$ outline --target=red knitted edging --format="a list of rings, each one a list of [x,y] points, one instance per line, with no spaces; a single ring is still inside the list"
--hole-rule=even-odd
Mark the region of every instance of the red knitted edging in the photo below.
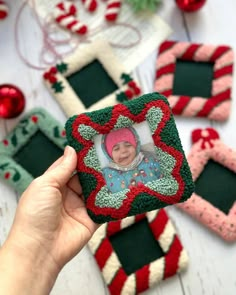
[[[106,183],[104,178],[101,173],[92,168],[87,167],[82,161],[78,161],[78,171],[91,174],[96,178],[97,182],[96,188],[94,189],[86,200],[87,208],[97,215],[101,214],[105,216],[110,216],[117,219],[122,218],[127,215],[131,208],[132,202],[141,191],[157,198],[167,204],[173,204],[179,202],[184,190],[185,184],[179,172],[183,162],[183,154],[172,147],[166,145],[162,140],[160,134],[163,129],[170,118],[171,113],[168,105],[164,101],[161,100],[157,101],[153,101],[146,104],[144,109],[137,115],[132,114],[126,106],[121,104],[115,105],[112,110],[111,120],[102,126],[94,122],[85,114],[83,114],[76,118],[73,123],[73,128],[72,135],[74,139],[83,144],[84,148],[77,154],[78,159],[84,159],[90,149],[94,144],[92,140],[86,140],[79,134],[78,129],[80,123],[91,127],[96,130],[100,134],[106,134],[113,129],[121,113],[136,123],[143,122],[148,111],[151,107],[158,107],[162,109],[164,115],[160,123],[158,128],[153,135],[153,140],[156,146],[160,147],[163,151],[168,153],[176,159],[175,167],[172,172],[172,176],[177,180],[179,187],[175,195],[170,196],[165,196],[152,190],[141,183],[139,187],[132,187],[127,194],[127,198],[125,198],[122,205],[118,209],[114,208],[102,208],[95,206],[96,196],[97,194]]]

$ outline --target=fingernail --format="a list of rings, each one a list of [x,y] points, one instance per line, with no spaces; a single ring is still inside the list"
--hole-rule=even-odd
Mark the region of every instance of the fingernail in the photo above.
[[[73,152],[73,148],[71,146],[67,145],[64,151],[64,156],[69,157],[67,156],[71,156]]]

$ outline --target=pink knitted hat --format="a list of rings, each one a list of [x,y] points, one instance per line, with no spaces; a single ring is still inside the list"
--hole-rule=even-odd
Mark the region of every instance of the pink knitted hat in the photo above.
[[[113,148],[117,143],[125,141],[130,143],[131,144],[136,148],[137,147],[137,143],[135,135],[130,128],[123,128],[111,132],[106,135],[104,143],[106,151],[107,151],[108,155],[112,158],[112,150]]]

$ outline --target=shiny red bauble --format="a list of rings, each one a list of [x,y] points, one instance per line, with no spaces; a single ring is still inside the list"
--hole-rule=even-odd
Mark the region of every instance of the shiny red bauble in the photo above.
[[[194,12],[198,10],[205,4],[206,0],[176,0],[176,3],[178,7],[182,10],[186,12]]]
[[[17,116],[24,110],[25,104],[25,98],[21,90],[17,87],[13,85],[9,84],[2,84],[4,85],[0,85],[0,118],[13,118]]]

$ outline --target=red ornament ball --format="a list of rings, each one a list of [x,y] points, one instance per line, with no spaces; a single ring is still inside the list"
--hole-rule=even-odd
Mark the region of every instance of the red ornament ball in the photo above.
[[[198,10],[205,4],[206,0],[176,0],[176,3],[178,7],[182,10],[186,12],[194,12]]]
[[[21,90],[17,87],[13,85],[9,84],[3,84],[5,85],[0,85],[0,118],[13,118],[18,116],[23,110],[25,106],[25,98]]]

